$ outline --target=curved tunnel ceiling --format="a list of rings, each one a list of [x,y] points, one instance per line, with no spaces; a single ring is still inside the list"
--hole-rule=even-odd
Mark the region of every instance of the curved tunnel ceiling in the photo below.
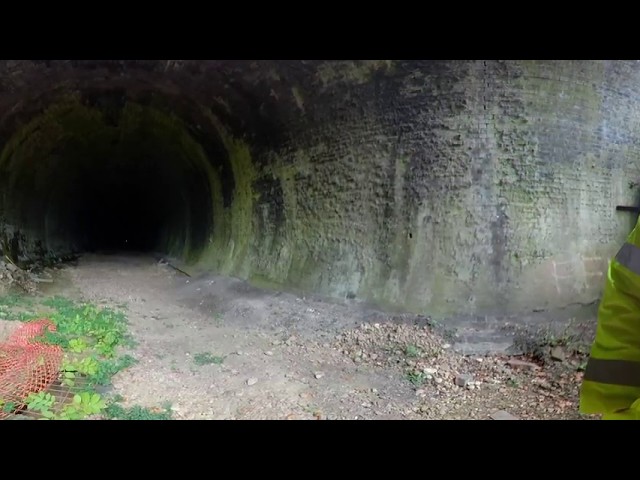
[[[26,258],[39,254],[126,248],[167,252],[214,271],[246,278],[259,285],[372,301],[384,307],[437,315],[530,311],[591,302],[599,293],[603,269],[629,227],[629,219],[616,216],[612,204],[636,201],[625,179],[633,174],[640,148],[640,70],[637,62],[463,61],[0,61],[0,246],[13,255]]]

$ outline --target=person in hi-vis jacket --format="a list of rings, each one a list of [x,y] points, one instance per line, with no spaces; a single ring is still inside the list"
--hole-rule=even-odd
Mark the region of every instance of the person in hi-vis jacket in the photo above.
[[[635,227],[629,235],[626,241],[609,264],[607,277],[598,311],[598,322],[595,338],[585,372],[580,394],[580,412],[587,414],[602,414],[602,419],[640,419],[640,216]]]

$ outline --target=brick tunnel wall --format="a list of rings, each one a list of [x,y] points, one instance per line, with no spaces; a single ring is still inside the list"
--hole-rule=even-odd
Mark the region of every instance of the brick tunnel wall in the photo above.
[[[235,197],[246,184],[242,210],[251,223],[221,247],[202,257],[201,266],[249,279],[257,284],[376,302],[385,307],[436,315],[526,312],[594,301],[601,292],[608,259],[614,254],[636,218],[614,210],[616,205],[637,202],[637,191],[629,185],[639,178],[640,64],[630,61],[390,61],[291,61],[123,62],[117,65],[5,63],[0,70],[0,128],[0,138],[6,138],[18,113],[46,97],[33,93],[44,70],[49,83],[77,87],[109,83],[131,91],[144,83],[168,94],[177,93],[212,112],[231,137],[249,148],[252,168],[240,183],[237,171]],[[17,101],[21,91],[32,92]]]
[[[637,62],[504,61],[381,63],[364,72],[361,64],[350,69],[325,64],[315,88],[299,86],[292,93],[301,117],[284,146],[269,155],[270,172],[279,180],[268,183],[277,197],[285,190],[286,234],[255,238],[259,261],[254,264],[253,273],[341,296],[353,295],[421,312],[440,313],[522,312],[592,302],[599,297],[608,261],[629,231],[635,216],[614,211],[617,204],[637,203],[637,191],[629,185],[639,177],[638,154],[640,126],[640,70]],[[255,216],[271,226],[281,210],[267,196]]]

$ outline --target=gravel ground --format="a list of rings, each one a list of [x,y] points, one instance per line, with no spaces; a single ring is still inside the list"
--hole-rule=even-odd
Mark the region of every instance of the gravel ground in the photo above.
[[[414,385],[417,401],[414,410],[426,419],[485,419],[500,411],[508,412],[512,416],[523,419],[571,419],[588,418],[577,413],[579,389],[585,359],[583,355],[568,348],[557,347],[553,349],[553,356],[546,359],[535,359],[524,356],[463,356],[452,351],[450,345],[433,333],[429,327],[381,324],[363,324],[360,328],[345,332],[339,336],[338,345],[345,356],[355,363],[366,363],[377,367],[394,369]]]
[[[53,283],[39,286],[47,294],[59,294],[114,306],[125,305],[137,347],[131,353],[140,362],[115,376],[112,393],[122,396],[124,406],[140,405],[151,408],[170,402],[176,419],[579,419],[588,418],[577,414],[577,403],[585,357],[578,349],[560,346],[535,357],[465,356],[453,351],[449,343],[424,322],[398,322],[398,318],[372,312],[355,303],[334,304],[278,292],[261,291],[235,279],[206,275],[190,277],[151,257],[124,255],[85,255],[75,265],[56,271]]]

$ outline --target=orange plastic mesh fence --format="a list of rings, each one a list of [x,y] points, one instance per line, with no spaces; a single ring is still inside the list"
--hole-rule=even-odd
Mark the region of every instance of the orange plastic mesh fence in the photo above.
[[[29,394],[44,391],[58,378],[63,357],[63,350],[59,346],[40,343],[33,340],[47,331],[56,331],[55,325],[48,319],[40,319],[21,325],[9,338],[6,342],[0,344],[0,399],[6,404],[10,402],[19,405]],[[5,412],[0,409],[0,418],[6,416],[12,412]]]

